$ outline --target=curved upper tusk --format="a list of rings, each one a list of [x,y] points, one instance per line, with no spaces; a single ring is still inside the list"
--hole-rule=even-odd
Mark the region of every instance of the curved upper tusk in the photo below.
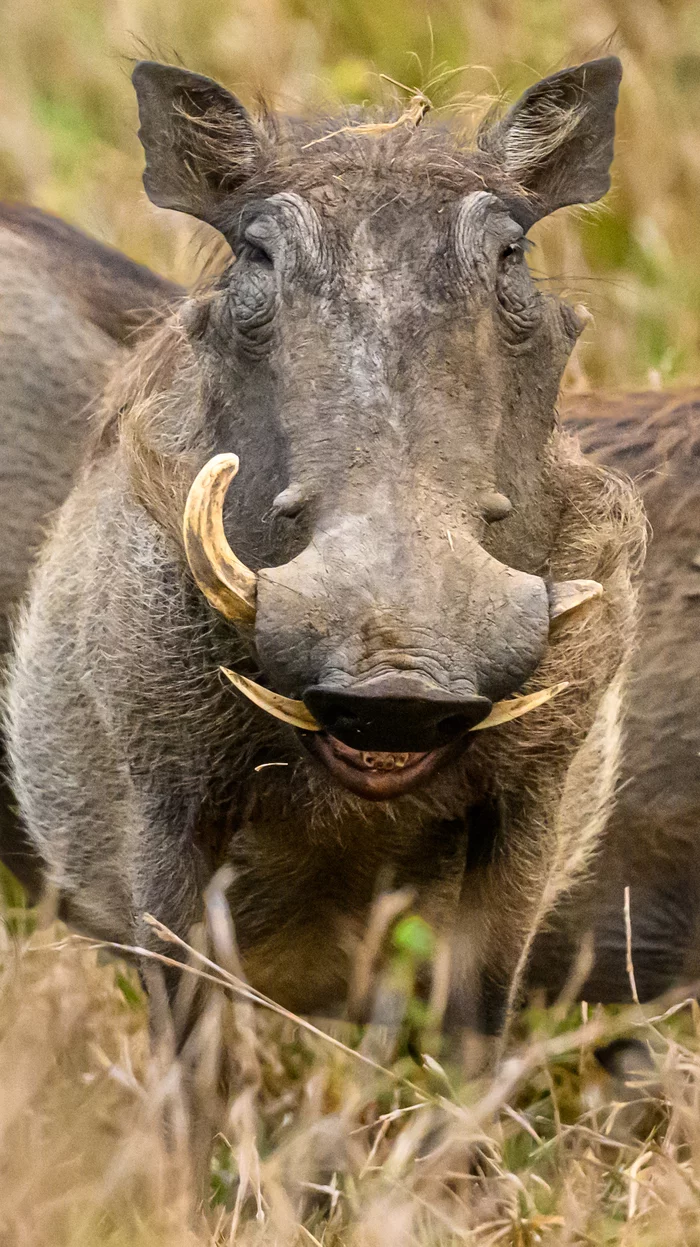
[[[196,583],[213,607],[228,619],[249,624],[254,622],[257,576],[239,560],[229,546],[223,526],[223,506],[228,486],[240,467],[238,456],[232,453],[216,455],[208,461],[198,474],[190,489],[184,510],[183,537],[188,562]]]
[[[600,597],[603,593],[603,587],[598,581],[582,579],[554,583],[548,588],[550,612],[550,621],[555,619],[575,609],[589,600]]]
[[[256,705],[280,720],[301,730],[318,732],[323,730],[305,706],[304,702],[288,698],[264,688],[253,681],[222,666],[221,671],[231,682],[237,688]]]

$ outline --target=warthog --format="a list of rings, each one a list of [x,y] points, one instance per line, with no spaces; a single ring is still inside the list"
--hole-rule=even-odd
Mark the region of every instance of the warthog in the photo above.
[[[0,204],[0,487],[3,503],[0,513],[0,669],[9,649],[10,621],[26,585],[31,560],[41,541],[50,514],[64,501],[86,446],[89,411],[102,390],[108,369],[126,350],[133,334],[179,291],[177,287],[53,217],[31,208]],[[34,856],[21,835],[6,795],[0,790],[0,855],[33,891],[37,882]]]
[[[608,189],[620,64],[606,57],[545,78],[465,149],[447,128],[254,120],[226,89],[182,69],[142,62],[135,70],[148,194],[157,205],[190,213],[218,229],[236,256],[209,289],[186,300],[124,368],[109,392],[102,436],[58,518],[36,574],[19,636],[9,698],[14,779],[26,825],[71,923],[112,940],[154,942],[141,916],[149,911],[183,934],[200,915],[202,889],[220,862],[234,867],[230,898],[245,969],[253,984],[295,1010],[333,1012],[346,997],[350,966],[378,887],[411,887],[417,909],[453,942],[451,1018],[499,1029],[511,983],[538,921],[590,859],[606,817],[616,775],[620,699],[634,628],[633,577],[640,564],[645,526],[636,494],[620,476],[586,462],[554,416],[559,379],[582,324],[573,308],[537,289],[524,260],[529,226],[558,207],[598,200]]]
[[[537,952],[532,978],[555,994],[568,975],[583,933],[593,932],[595,959],[592,971],[580,988],[583,998],[611,1002],[629,999],[632,989],[627,968],[624,890],[628,885],[634,976],[639,997],[648,1000],[675,984],[700,982],[700,714],[700,390],[675,394],[657,393],[578,397],[565,405],[567,423],[578,430],[587,455],[631,475],[641,488],[652,531],[642,585],[639,639],[624,717],[625,733],[618,794],[591,879],[573,893]]]

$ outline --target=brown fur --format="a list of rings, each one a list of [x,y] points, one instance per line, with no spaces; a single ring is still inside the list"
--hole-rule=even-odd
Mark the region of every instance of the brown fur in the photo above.
[[[532,976],[555,994],[572,963],[579,940],[588,928],[596,936],[597,962],[582,992],[591,999],[628,999],[623,910],[625,886],[630,886],[633,951],[638,991],[649,999],[671,984],[700,977],[700,942],[697,925],[700,908],[700,537],[700,389],[682,391],[576,396],[562,406],[567,426],[577,430],[588,456],[633,476],[643,494],[651,535],[641,594],[640,642],[634,661],[626,712],[622,765],[617,800],[590,884],[575,894],[563,912],[555,934],[542,941]]]

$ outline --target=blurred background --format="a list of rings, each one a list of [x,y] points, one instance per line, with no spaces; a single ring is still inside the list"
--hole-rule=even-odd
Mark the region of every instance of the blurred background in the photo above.
[[[31,202],[54,212],[179,281],[192,281],[197,275],[198,251],[191,222],[151,206],[143,195],[135,102],[129,80],[130,60],[149,53],[217,78],[252,105],[260,93],[275,107],[295,113],[393,97],[381,73],[426,92],[437,109],[474,125],[496,96],[511,98],[541,75],[610,49],[622,56],[624,75],[612,192],[603,207],[565,212],[535,228],[532,269],[572,298],[585,302],[594,315],[567,376],[567,385],[665,385],[700,377],[700,0],[64,0],[6,0],[0,7],[0,197]]]

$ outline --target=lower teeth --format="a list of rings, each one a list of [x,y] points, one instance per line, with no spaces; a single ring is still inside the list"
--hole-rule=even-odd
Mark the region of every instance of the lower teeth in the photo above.
[[[408,753],[400,753],[394,754],[362,752],[362,764],[369,770],[390,771],[397,769],[403,769],[407,764],[409,757]]]

